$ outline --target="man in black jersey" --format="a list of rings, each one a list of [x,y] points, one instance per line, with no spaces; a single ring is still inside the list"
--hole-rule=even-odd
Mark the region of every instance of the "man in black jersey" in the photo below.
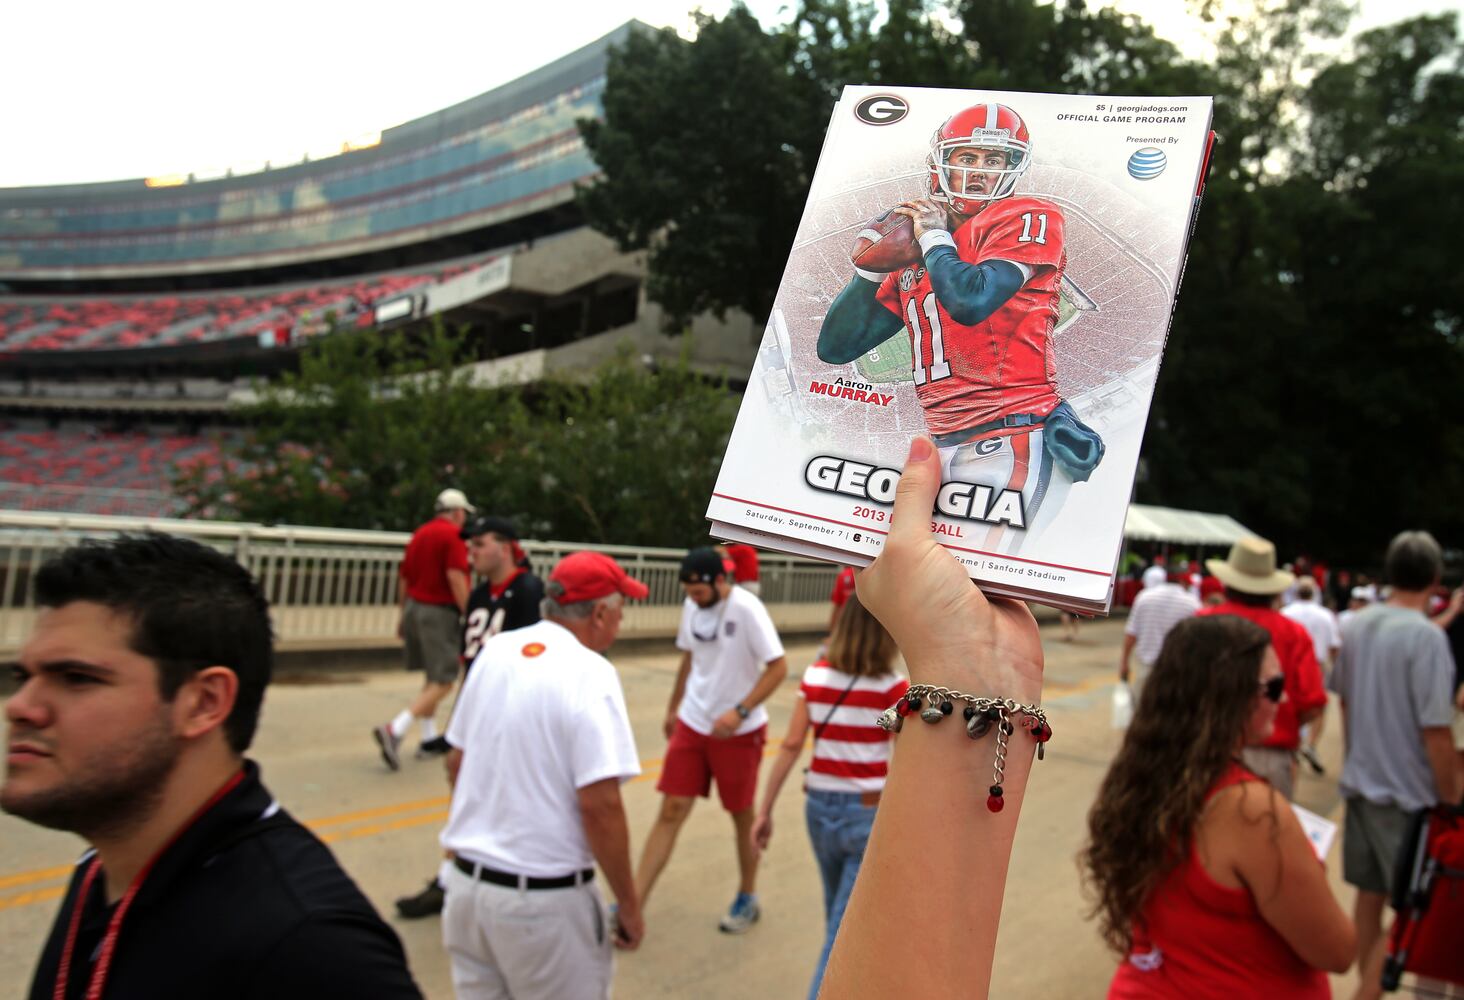
[[[515,630],[539,622],[544,589],[542,581],[530,571],[528,561],[519,545],[515,527],[509,520],[493,517],[481,517],[467,524],[461,533],[468,543],[470,564],[480,583],[469,595],[466,611],[463,660],[465,669],[470,669],[483,641],[499,632]]]
[[[470,593],[466,607],[462,658],[465,678],[483,642],[500,632],[509,631],[537,623],[540,619],[540,605],[544,595],[543,583],[530,569],[527,559],[519,545],[515,526],[507,519],[484,516],[468,522],[460,533],[468,544],[468,558],[475,577],[481,581]],[[419,894],[398,899],[395,905],[400,915],[408,919],[438,914],[442,910],[444,893],[440,877],[435,875]],[[423,743],[421,753],[444,755],[449,747],[444,737]]]

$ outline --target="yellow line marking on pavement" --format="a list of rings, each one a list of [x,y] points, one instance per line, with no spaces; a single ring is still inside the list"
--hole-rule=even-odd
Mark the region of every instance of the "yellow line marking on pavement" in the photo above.
[[[15,875],[0,877],[0,889],[4,889],[36,882],[46,881],[67,876],[74,870],[74,865],[65,865],[19,873]]]
[[[448,804],[450,796],[443,795],[425,799],[362,810],[308,821],[303,824],[313,830],[370,819],[378,818],[383,816],[429,808],[438,808]]]
[[[65,894],[66,886],[58,886],[24,892],[10,897],[0,898],[0,910],[19,907],[48,901],[59,898]]]

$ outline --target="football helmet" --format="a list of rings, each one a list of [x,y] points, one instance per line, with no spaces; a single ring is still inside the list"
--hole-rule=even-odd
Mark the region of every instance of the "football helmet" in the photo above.
[[[974,214],[984,202],[1002,199],[1013,194],[1016,184],[1031,164],[1031,140],[1026,124],[1015,111],[1004,105],[990,103],[973,106],[951,116],[932,136],[930,153],[927,159],[931,199],[948,203],[955,212],[964,215]],[[968,147],[1002,150],[1006,155],[1006,167],[998,169],[953,166],[947,161],[955,150]],[[965,192],[967,177],[973,173],[997,175],[997,182],[989,192]]]

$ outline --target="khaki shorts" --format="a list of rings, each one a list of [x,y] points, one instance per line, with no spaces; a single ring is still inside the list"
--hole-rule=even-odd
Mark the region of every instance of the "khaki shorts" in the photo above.
[[[405,663],[408,670],[424,670],[430,683],[453,684],[459,673],[459,656],[462,646],[462,633],[457,607],[421,603],[408,598],[403,610],[403,634]]]
[[[1294,751],[1270,747],[1245,747],[1242,751],[1242,759],[1246,767],[1265,779],[1269,784],[1290,802],[1293,798],[1296,770],[1296,763]]]
[[[1343,873],[1345,881],[1363,891],[1385,894],[1390,893],[1397,857],[1409,829],[1411,814],[1398,806],[1377,804],[1360,797],[1350,797],[1345,800],[1345,819],[1343,833]]]

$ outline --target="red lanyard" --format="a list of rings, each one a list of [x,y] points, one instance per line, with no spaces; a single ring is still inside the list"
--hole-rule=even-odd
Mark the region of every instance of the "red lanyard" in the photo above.
[[[220,788],[213,795],[169,840],[142,868],[127,889],[110,919],[85,996],[86,1000],[97,1000],[101,997],[124,918],[154,864],[185,832],[244,779],[246,773],[241,770]],[[53,993],[53,1000],[66,1000],[67,987],[82,913],[101,864],[101,857],[93,858],[82,880],[72,912]]]

